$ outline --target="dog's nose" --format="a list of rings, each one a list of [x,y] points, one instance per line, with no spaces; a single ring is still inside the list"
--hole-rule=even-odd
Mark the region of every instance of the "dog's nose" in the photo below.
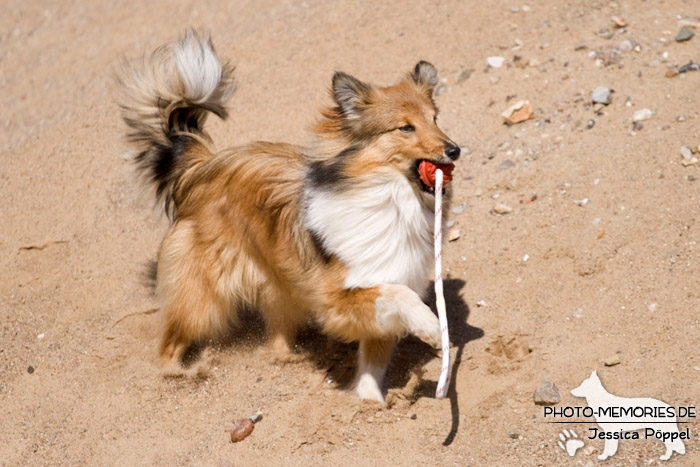
[[[451,159],[456,161],[459,157],[461,152],[460,147],[455,144],[451,142],[447,142],[445,145],[445,155]]]

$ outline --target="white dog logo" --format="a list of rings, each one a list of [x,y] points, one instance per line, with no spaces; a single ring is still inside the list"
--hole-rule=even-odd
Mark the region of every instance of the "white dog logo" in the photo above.
[[[685,454],[685,446],[681,438],[687,438],[687,433],[679,432],[675,414],[671,406],[662,401],[650,398],[626,398],[617,396],[606,391],[594,370],[590,377],[583,381],[581,385],[571,391],[572,395],[586,399],[588,405],[593,411],[597,423],[601,429],[591,428],[597,438],[605,439],[604,451],[597,459],[604,460],[616,453],[619,439],[639,439],[639,434],[635,430],[643,430],[645,438],[653,437],[663,442],[666,448],[665,453],[659,459],[668,460],[674,451],[679,454]]]

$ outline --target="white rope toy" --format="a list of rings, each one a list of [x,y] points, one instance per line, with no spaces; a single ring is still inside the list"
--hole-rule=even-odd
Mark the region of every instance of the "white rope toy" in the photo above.
[[[450,347],[445,299],[443,293],[442,266],[442,202],[443,180],[443,172],[438,168],[435,172],[435,219],[434,230],[435,276],[434,283],[439,323],[441,331],[442,363],[440,375],[436,391],[436,398],[443,398],[446,396],[450,379],[450,356],[449,351]]]

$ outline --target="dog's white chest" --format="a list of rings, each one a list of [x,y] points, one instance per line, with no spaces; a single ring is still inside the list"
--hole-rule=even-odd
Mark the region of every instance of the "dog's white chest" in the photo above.
[[[369,287],[384,283],[404,284],[420,294],[424,293],[432,267],[432,236],[434,213],[422,206],[408,180],[398,175],[395,179],[359,189],[353,189],[340,193],[310,189],[306,193],[306,226],[321,238],[324,247],[339,257],[348,267],[348,274],[344,287]]]

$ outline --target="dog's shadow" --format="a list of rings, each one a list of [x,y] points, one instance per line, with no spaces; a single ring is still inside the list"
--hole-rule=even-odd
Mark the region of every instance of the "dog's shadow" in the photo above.
[[[349,387],[354,377],[358,347],[357,343],[346,344],[325,336],[316,326],[310,324],[299,331],[293,351],[304,360],[312,362],[317,369],[324,372],[327,378],[343,388]],[[452,426],[442,445],[449,446],[458,432],[460,416],[458,403],[456,382],[465,346],[471,341],[481,338],[484,334],[482,329],[467,324],[470,309],[459,294],[466,283],[460,279],[446,279],[443,283],[451,345],[458,347],[452,365],[448,394],[451,404]],[[434,349],[413,336],[408,336],[400,341],[395,348],[385,379],[387,390],[405,388],[414,374],[422,375],[422,368],[431,360],[441,358],[440,351]],[[212,343],[221,348],[252,348],[266,344],[267,340],[265,323],[260,314],[246,309],[239,311],[239,324],[223,337]],[[434,397],[437,382],[418,378],[418,383],[409,396],[413,402],[422,397]],[[190,366],[197,362],[200,353],[206,344],[200,343],[192,346],[185,355],[183,363],[185,367]],[[155,286],[156,263],[148,264],[149,271],[143,277],[149,285]],[[430,292],[425,300],[436,314],[434,288],[431,283]]]

